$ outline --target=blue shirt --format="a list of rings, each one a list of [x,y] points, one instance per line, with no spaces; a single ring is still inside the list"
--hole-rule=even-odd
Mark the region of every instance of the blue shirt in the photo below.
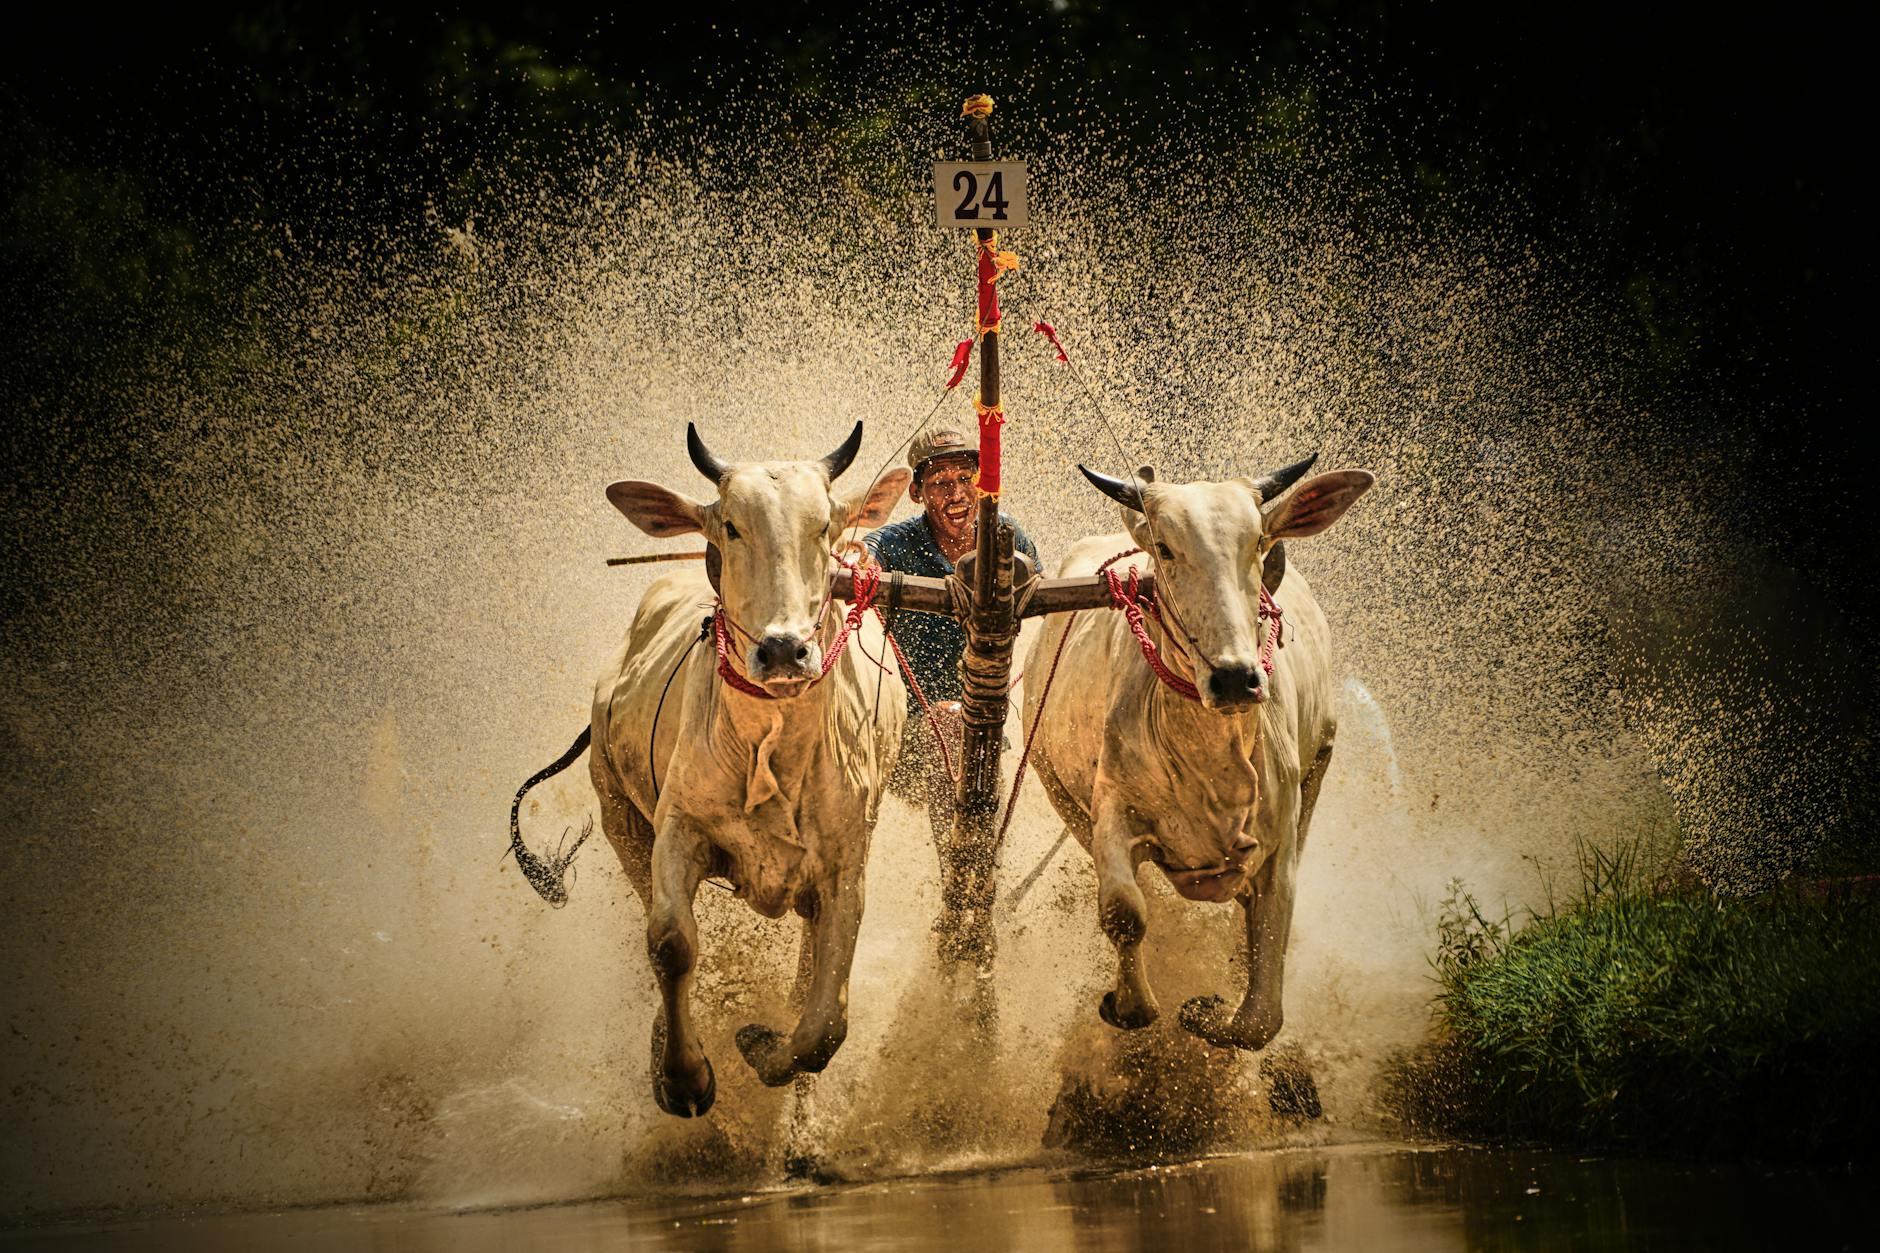
[[[894,635],[930,704],[963,698],[959,667],[966,641],[964,629],[952,616],[902,610],[894,618]],[[955,568],[938,547],[924,512],[868,533],[862,540],[884,570],[938,578],[950,576]],[[1015,550],[1024,553],[1040,576],[1043,568],[1036,546],[1008,515],[999,513],[999,521],[1013,528]],[[921,707],[910,686],[908,694],[908,711],[918,714]]]

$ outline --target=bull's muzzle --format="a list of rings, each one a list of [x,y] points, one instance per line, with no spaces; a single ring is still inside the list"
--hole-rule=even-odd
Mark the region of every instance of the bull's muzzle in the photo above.
[[[786,633],[770,633],[759,640],[752,650],[749,669],[754,680],[767,685],[774,684],[785,685],[806,682],[819,676],[820,670],[820,647],[813,639],[806,636]]]
[[[1202,690],[1204,704],[1209,708],[1226,709],[1243,707],[1265,701],[1267,697],[1264,671],[1257,665],[1218,666],[1212,669]]]

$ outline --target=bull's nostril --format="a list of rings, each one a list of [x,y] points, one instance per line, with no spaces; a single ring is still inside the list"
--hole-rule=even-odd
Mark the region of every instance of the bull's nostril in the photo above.
[[[759,642],[756,652],[759,665],[768,671],[804,661],[808,651],[807,645],[794,636],[784,635],[768,635]]]
[[[1210,675],[1208,684],[1211,695],[1218,700],[1239,700],[1247,697],[1257,690],[1257,681],[1249,670],[1238,668],[1218,668]]]

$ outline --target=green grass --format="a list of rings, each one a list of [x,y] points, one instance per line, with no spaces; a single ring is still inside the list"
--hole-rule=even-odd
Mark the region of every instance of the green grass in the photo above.
[[[1581,898],[1517,927],[1488,919],[1458,887],[1439,923],[1437,1028],[1433,1040],[1386,1070],[1386,1103],[1414,1131],[1707,1156],[1803,1159],[1872,1157],[1880,1094],[1880,900],[1791,887],[1752,898],[1720,899],[1702,891],[1648,886],[1629,857],[1590,856]]]

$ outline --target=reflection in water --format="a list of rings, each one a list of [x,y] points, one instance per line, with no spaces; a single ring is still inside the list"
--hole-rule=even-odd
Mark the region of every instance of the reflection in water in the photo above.
[[[1123,1170],[1022,1171],[922,1178],[807,1191],[751,1194],[706,1200],[626,1200],[521,1210],[448,1213],[405,1209],[323,1210],[47,1229],[18,1238],[21,1249],[244,1250],[287,1243],[304,1250],[462,1251],[520,1248],[751,1251],[802,1249],[1149,1250],[1467,1250],[1868,1248],[1878,1170],[1784,1170],[1582,1158],[1546,1152],[1366,1145],[1274,1152]]]

